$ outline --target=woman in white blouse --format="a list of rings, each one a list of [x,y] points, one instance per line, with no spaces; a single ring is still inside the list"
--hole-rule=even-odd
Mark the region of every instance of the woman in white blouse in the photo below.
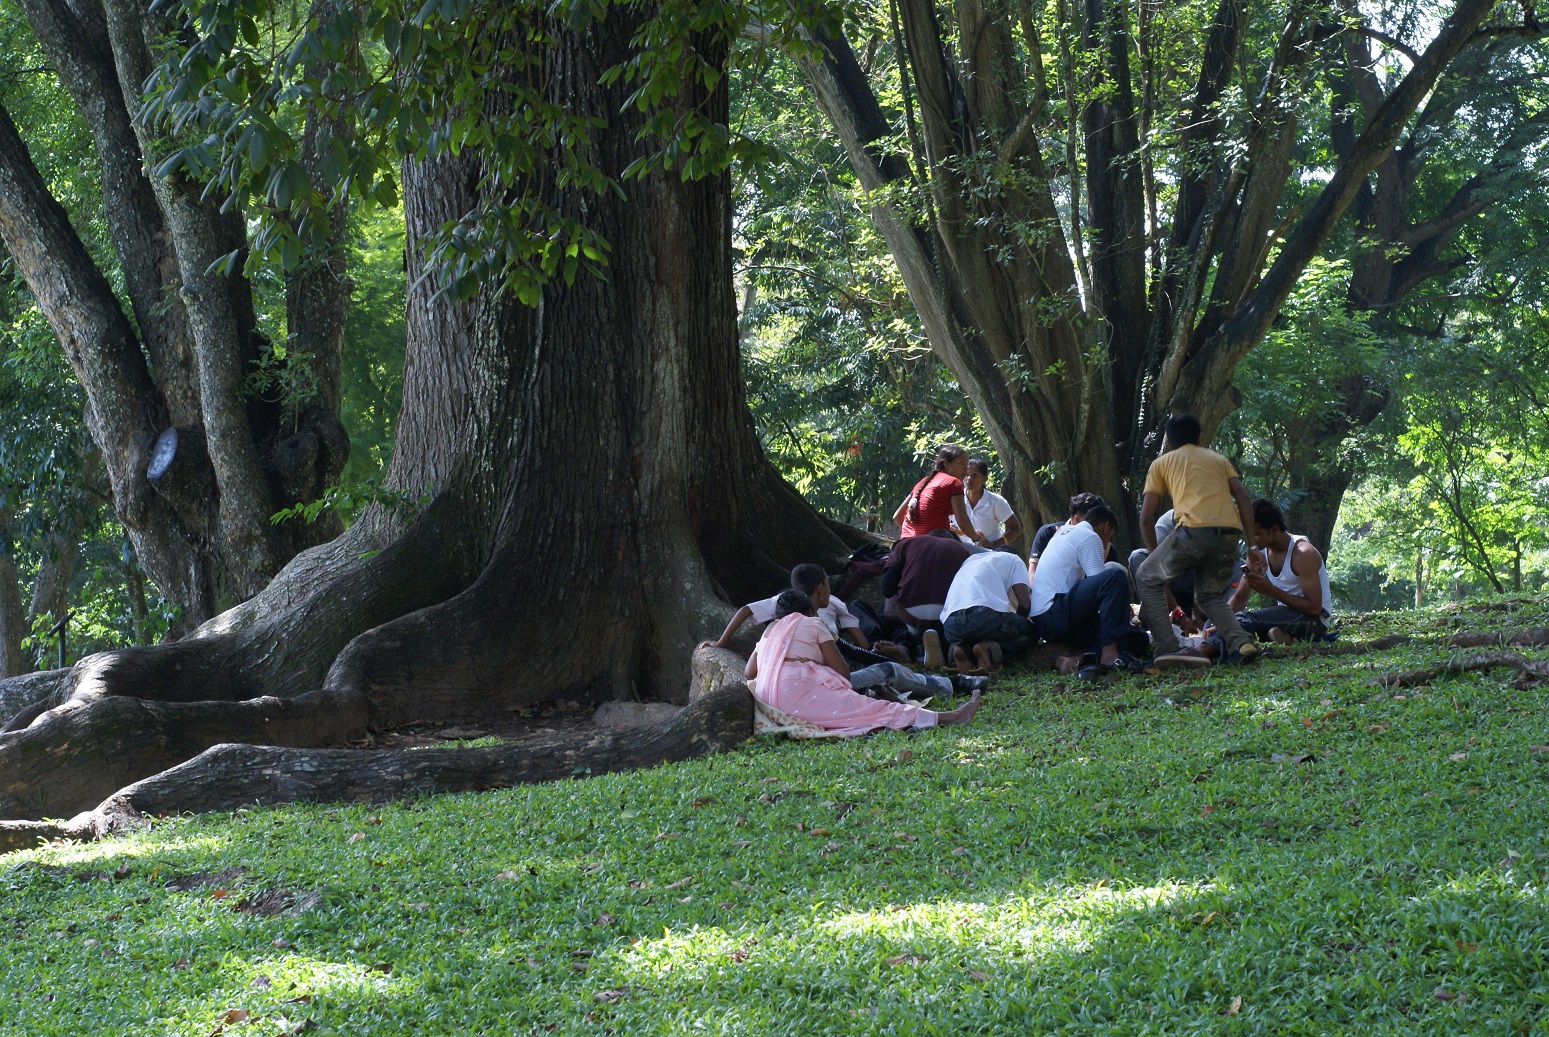
[[[987,489],[988,464],[983,458],[970,458],[964,478],[965,501],[975,528],[983,535],[983,544],[990,548],[1006,548],[1021,535],[1022,528],[1008,501],[1002,496]],[[959,536],[966,543],[974,543],[967,538]]]

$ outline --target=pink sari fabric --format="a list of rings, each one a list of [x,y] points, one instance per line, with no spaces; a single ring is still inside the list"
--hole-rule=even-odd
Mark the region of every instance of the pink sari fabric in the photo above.
[[[837,736],[860,735],[879,728],[898,729],[935,726],[937,714],[923,707],[875,700],[853,691],[847,679],[825,665],[786,657],[801,624],[819,622],[795,613],[777,620],[767,628],[757,647],[757,675],[753,688],[756,699],[774,710],[806,722]]]

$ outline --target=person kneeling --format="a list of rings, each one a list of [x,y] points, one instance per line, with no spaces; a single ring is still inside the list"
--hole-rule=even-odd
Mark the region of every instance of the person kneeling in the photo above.
[[[837,736],[859,735],[881,728],[896,730],[969,723],[982,702],[980,691],[974,690],[968,703],[950,712],[936,713],[918,705],[896,703],[866,697],[852,690],[848,666],[840,655],[831,632],[818,620],[810,597],[792,589],[778,596],[776,620],[767,628],[744,669],[756,700],[763,706]]]
[[[1119,650],[1118,640],[1131,632],[1128,575],[1121,567],[1109,567],[1104,561],[1117,527],[1116,516],[1105,504],[1090,508],[1082,522],[1060,528],[1044,550],[1034,576],[1031,594],[1034,626],[1046,641],[1076,644],[1084,650],[1077,672],[1078,679],[1093,680],[1116,668],[1140,671],[1145,663]]]
[[[967,558],[954,576],[941,612],[944,633],[952,646],[952,657],[960,671],[990,672],[997,668],[1005,655],[1021,652],[1036,642],[1037,634],[1027,617],[1029,605],[1029,587],[1025,566],[1018,556],[1002,552],[987,552]],[[1010,603],[1013,597],[1017,604],[1014,612]]]

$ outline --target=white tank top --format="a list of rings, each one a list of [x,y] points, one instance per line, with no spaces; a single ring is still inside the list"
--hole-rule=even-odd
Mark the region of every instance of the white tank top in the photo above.
[[[1295,574],[1292,568],[1292,560],[1297,544],[1307,539],[1304,535],[1289,534],[1290,542],[1287,547],[1281,570],[1278,574],[1273,568],[1267,568],[1266,574],[1271,583],[1279,589],[1293,596],[1303,596],[1300,577]],[[1318,575],[1322,593],[1322,617],[1326,622],[1330,617],[1330,584],[1326,564],[1321,559]]]

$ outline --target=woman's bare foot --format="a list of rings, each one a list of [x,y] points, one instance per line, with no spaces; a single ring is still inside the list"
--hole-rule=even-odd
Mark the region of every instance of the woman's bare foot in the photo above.
[[[971,723],[973,717],[982,704],[982,693],[976,689],[970,697],[968,702],[954,710],[938,714],[937,725],[965,725]]]

